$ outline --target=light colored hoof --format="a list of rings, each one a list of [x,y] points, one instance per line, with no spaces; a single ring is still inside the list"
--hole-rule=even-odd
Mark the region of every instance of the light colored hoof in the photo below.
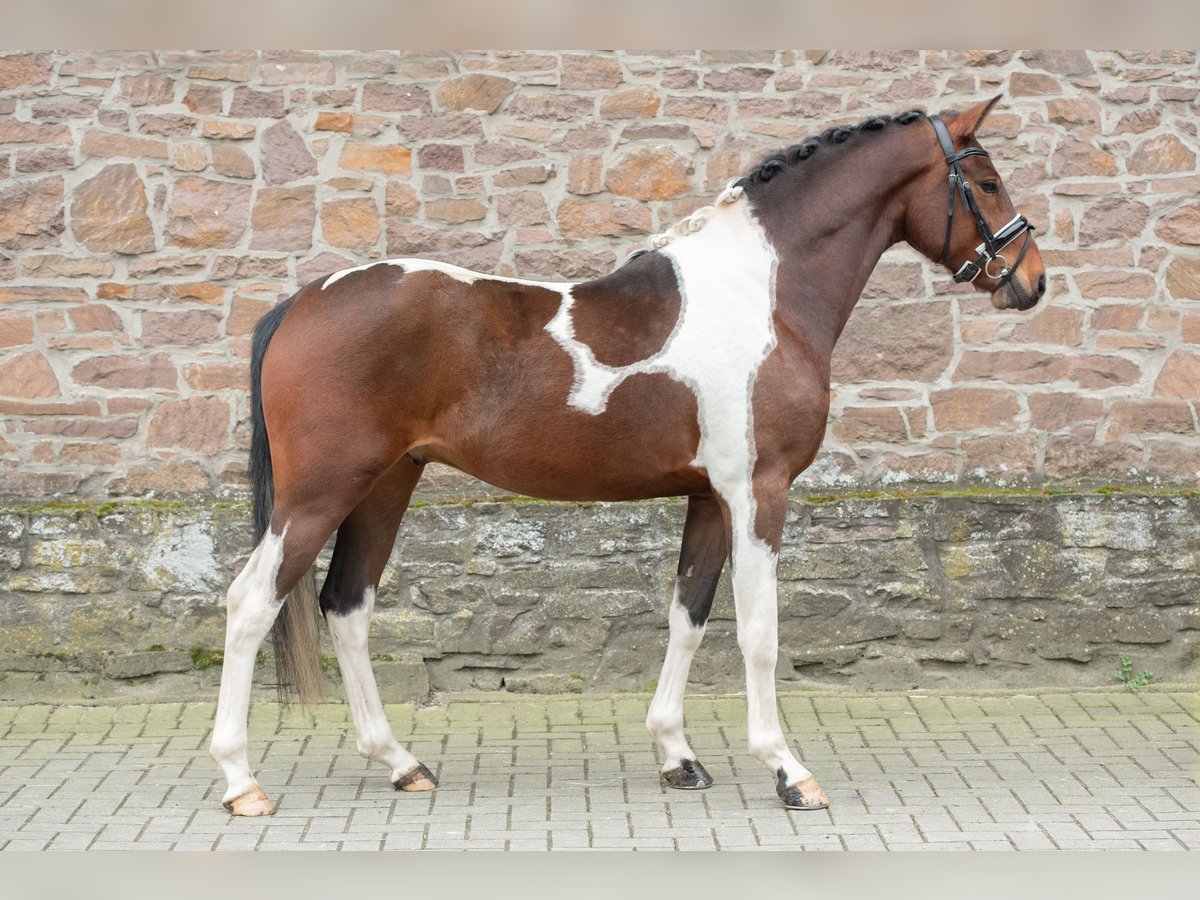
[[[397,777],[393,782],[395,789],[407,792],[425,792],[434,790],[438,785],[437,779],[427,767],[419,763],[415,768]]]
[[[232,815],[249,817],[268,816],[275,814],[275,808],[264,792],[257,786],[229,801],[222,803]]]
[[[815,778],[810,777],[792,785],[778,785],[777,791],[786,808],[800,810],[817,810],[827,808],[830,803],[827,796]]]

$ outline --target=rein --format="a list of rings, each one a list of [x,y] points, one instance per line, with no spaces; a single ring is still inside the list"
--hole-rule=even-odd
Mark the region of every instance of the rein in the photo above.
[[[960,165],[961,159],[973,155],[988,156],[987,152],[978,147],[969,147],[956,151],[944,122],[939,115],[929,115],[928,119],[936,134],[950,171],[946,232],[942,251],[937,263],[944,264],[949,253],[957,196],[965,211],[971,214],[982,242],[976,249],[975,260],[966,260],[952,276],[956,283],[973,282],[983,270],[989,278],[999,279],[996,291],[1007,284],[1025,256],[1034,228],[1025,217],[1019,214],[995,233],[991,231],[976,205],[973,192]],[[1025,240],[1012,267],[1001,252],[1021,234],[1025,234]],[[990,265],[999,260],[1000,268],[997,273],[991,272]]]

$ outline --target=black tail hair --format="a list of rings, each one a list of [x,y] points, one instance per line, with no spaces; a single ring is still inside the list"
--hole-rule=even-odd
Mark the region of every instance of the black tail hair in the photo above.
[[[286,703],[290,692],[297,694],[304,705],[310,705],[320,699],[324,682],[320,663],[317,625],[318,607],[313,573],[311,567],[290,592],[281,607],[272,627],[279,700]],[[274,504],[274,482],[269,439],[263,414],[261,383],[262,363],[269,344],[294,301],[294,296],[278,304],[260,319],[253,330],[250,365],[251,385],[251,441],[249,468],[253,502],[253,520],[256,544],[262,540],[270,525]]]
[[[261,389],[261,374],[263,357],[272,338],[291,306],[294,298],[289,298],[275,306],[258,321],[253,331],[250,367],[251,425],[252,433],[249,464],[249,471],[253,494],[253,520],[256,542],[262,539],[269,525],[274,502],[274,484],[269,442],[263,415]]]

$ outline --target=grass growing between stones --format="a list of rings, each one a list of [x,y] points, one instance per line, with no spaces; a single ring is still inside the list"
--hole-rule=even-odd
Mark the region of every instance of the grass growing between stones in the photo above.
[[[219,666],[223,664],[223,651],[210,649],[197,645],[192,645],[187,649],[192,659],[194,668],[200,672],[213,666]]]
[[[635,693],[648,693],[652,694],[657,690],[658,682],[658,678],[654,678],[645,684],[633,689],[628,692]]]
[[[845,501],[880,500],[905,500],[929,498],[1098,496],[1121,495],[1194,498],[1200,496],[1200,488],[1178,486],[1125,485],[1106,484],[1092,487],[999,487],[979,486],[960,488],[868,489],[826,494],[822,493],[794,494],[795,499],[810,505],[827,505]],[[91,512],[99,519],[129,509],[171,512],[191,508],[209,508],[215,510],[251,510],[252,504],[247,501],[213,501],[197,497],[193,499],[147,499],[50,501],[36,504],[14,502],[6,509],[0,505],[0,510],[19,515],[52,514],[66,512]],[[592,501],[555,501],[515,494],[498,494],[471,498],[449,497],[411,502],[410,509],[424,509],[432,507],[457,507],[470,508],[478,504],[571,505],[584,509],[596,504]],[[667,498],[650,499],[624,502],[653,504]]]
[[[1017,497],[1102,496],[1121,494],[1156,496],[1177,496],[1187,498],[1200,496],[1200,490],[1188,487],[1165,487],[1104,485],[1099,487],[1081,488],[1050,487],[1001,488],[997,487],[938,488],[911,490],[875,490],[853,491],[837,494],[812,494],[800,496],[802,501],[814,505],[822,505],[851,500],[900,500],[924,498]]]
[[[218,509],[220,505],[186,500],[138,499],[110,500],[101,501],[85,500],[51,501],[33,504],[16,502],[7,508],[8,512],[25,515],[50,514],[68,512],[91,512],[99,518],[127,509],[147,509],[159,511],[175,511],[197,506],[211,505]]]

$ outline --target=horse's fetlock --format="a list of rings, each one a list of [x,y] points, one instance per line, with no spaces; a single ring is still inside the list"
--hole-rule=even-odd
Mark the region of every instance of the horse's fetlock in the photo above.
[[[236,748],[230,743],[218,738],[214,737],[210,743],[208,748],[210,756],[219,764],[228,759],[236,752]]]
[[[386,736],[374,734],[361,734],[356,741],[356,747],[359,754],[367,759],[374,760],[388,748],[391,742],[390,735]]]
[[[772,739],[752,739],[749,743],[749,753],[752,759],[769,768],[774,769],[783,749],[778,742]]]
[[[664,717],[653,711],[646,716],[645,725],[650,735],[656,738],[660,736],[667,727],[667,723]]]

